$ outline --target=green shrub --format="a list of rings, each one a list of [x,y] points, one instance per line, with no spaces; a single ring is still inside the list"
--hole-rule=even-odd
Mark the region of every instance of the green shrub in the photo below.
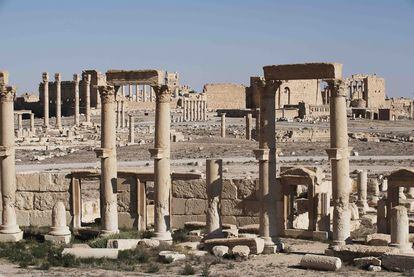
[[[193,275],[195,274],[195,270],[192,265],[188,264],[186,264],[183,269],[181,273],[181,275]]]
[[[146,273],[155,273],[159,272],[159,268],[158,264],[154,263],[151,263],[148,268],[147,267]]]

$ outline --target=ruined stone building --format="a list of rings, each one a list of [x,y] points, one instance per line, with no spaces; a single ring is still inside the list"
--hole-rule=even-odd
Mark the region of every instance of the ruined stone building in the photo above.
[[[246,106],[246,100],[245,91],[246,89],[244,85],[227,83],[218,83],[214,84],[206,84],[203,88],[203,92],[206,96],[208,105],[208,109],[212,110],[225,109],[244,109]]]

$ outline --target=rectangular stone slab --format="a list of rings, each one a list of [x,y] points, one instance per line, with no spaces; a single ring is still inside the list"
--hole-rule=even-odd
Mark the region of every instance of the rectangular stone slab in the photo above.
[[[342,64],[336,63],[305,63],[303,64],[297,64],[275,65],[269,65],[263,67],[265,80],[291,80],[314,79],[342,79]]]
[[[325,254],[329,256],[334,256],[339,258],[345,262],[352,262],[355,258],[368,257],[379,257],[387,253],[398,253],[400,249],[386,246],[375,246],[361,245],[355,244],[353,245],[349,245],[335,246],[331,249],[325,250]]]
[[[259,254],[263,252],[264,248],[264,240],[260,238],[218,238],[216,239],[209,239],[204,241],[204,249],[208,251],[211,251],[214,246],[219,246],[217,245],[226,246],[230,248],[230,251],[234,246],[241,245],[249,246],[251,254]]]
[[[163,72],[159,70],[110,70],[106,72],[106,78],[108,83],[114,85],[140,84],[143,85],[156,85],[160,83],[163,76]]]
[[[388,270],[395,271],[407,271],[414,270],[414,254],[399,254],[386,253],[381,257],[382,261],[382,266]]]
[[[94,258],[98,259],[102,258],[113,259],[117,259],[118,255],[119,249],[101,248],[66,248],[62,250],[62,255],[72,255],[78,258],[84,259],[89,258]]]

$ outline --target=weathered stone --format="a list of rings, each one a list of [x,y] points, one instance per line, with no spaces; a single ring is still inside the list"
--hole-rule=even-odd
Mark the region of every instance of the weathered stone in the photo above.
[[[247,225],[244,225],[240,227],[239,228],[239,233],[248,233],[259,234],[259,224],[251,224]]]
[[[200,179],[196,179],[194,180],[174,180],[172,186],[172,193],[173,197],[180,198],[190,198],[207,199],[206,187],[205,180]]]
[[[377,266],[372,265],[368,266],[367,270],[370,271],[374,272],[378,272],[382,270],[382,267],[381,266]]]
[[[339,257],[342,261],[347,262],[352,262],[355,258],[368,257],[380,257],[384,254],[389,252],[392,253],[398,253],[398,249],[392,247],[384,246],[377,246],[359,245],[355,244],[353,245],[338,245],[326,250],[324,254],[331,256]]]
[[[243,203],[244,215],[249,216],[259,216],[260,208],[260,203],[259,201],[249,200],[245,200],[241,203]]]
[[[75,243],[74,245],[73,243],[71,247],[74,248],[91,248],[88,244],[82,243]]]
[[[375,234],[371,234],[367,235],[366,240],[366,241],[368,245],[377,246],[388,246],[391,241],[391,237],[389,234],[373,233]]]
[[[223,199],[221,202],[221,214],[222,216],[235,215],[243,215],[243,205],[241,200],[233,200]]]
[[[16,210],[16,214],[17,224],[20,226],[22,226],[27,227],[25,226],[30,226],[30,211],[26,210]]]
[[[137,216],[135,213],[123,212],[118,212],[118,224],[119,228],[131,229],[135,227],[136,227]]]
[[[296,64],[274,65],[263,66],[265,80],[291,80],[314,79],[342,79],[342,64],[336,63],[306,63],[302,64]]]
[[[52,210],[55,203],[59,201],[62,201],[65,205],[66,210],[69,210],[69,193],[67,192],[57,192],[55,193],[35,193],[34,196],[34,209],[37,210],[43,211]]]
[[[175,245],[178,249],[179,248],[186,250],[197,250],[199,248],[200,244],[200,242],[182,242],[184,243],[179,243]]]
[[[62,252],[62,256],[67,255],[72,255],[78,258],[84,259],[89,258],[101,259],[102,258],[113,259],[117,259],[119,250],[118,249],[100,248],[64,248]]]
[[[222,257],[227,254],[229,253],[229,247],[220,245],[218,245],[213,247],[212,246],[211,252],[212,250],[213,255],[217,257]]]
[[[238,245],[232,248],[232,254],[236,257],[242,258],[243,259],[247,259],[250,253],[250,248],[248,246],[242,245]]]
[[[208,254],[208,252],[207,251],[197,250],[191,250],[187,252],[189,253],[188,254],[195,257],[202,257]]]
[[[207,204],[205,200],[201,199],[188,199],[186,202],[186,214],[191,214],[198,215],[205,214],[207,206]]]
[[[140,241],[142,241],[139,239],[109,239],[107,243],[107,248],[115,248],[120,250],[135,249]]]
[[[237,188],[237,195],[238,199],[242,199],[257,200],[256,193],[257,189],[257,185],[254,180],[248,179],[236,179],[235,178],[234,183]]]
[[[68,191],[70,187],[70,179],[66,178],[67,174],[68,173],[40,173],[40,191],[61,192]]]
[[[237,225],[237,218],[234,216],[224,216],[222,215],[221,217],[223,225],[224,223],[228,224],[232,224]]]
[[[16,190],[19,191],[40,191],[39,173],[31,172],[26,172],[24,173],[20,173],[16,174]]]
[[[17,210],[33,210],[34,206],[34,194],[31,192],[16,192],[16,195],[15,206]]]
[[[172,198],[172,204],[171,206],[172,210],[172,214],[177,215],[177,214],[180,215],[186,214],[186,201],[188,200],[181,198]]]
[[[160,241],[159,240],[149,239],[143,239],[138,242],[139,247],[140,246],[141,246],[149,248],[155,248],[159,246],[160,245]]]
[[[245,245],[249,247],[252,254],[259,254],[263,252],[264,246],[264,240],[260,238],[216,238],[218,239],[213,239],[205,240],[204,243],[204,249],[208,251],[212,249],[214,246],[221,245],[226,246],[232,248],[237,245]]]
[[[381,266],[381,260],[375,257],[363,257],[361,258],[357,258],[353,260],[354,265],[360,268],[364,268],[365,269],[369,267],[370,265],[377,266]]]
[[[223,186],[221,195],[221,199],[237,199],[237,188],[233,182],[229,179],[224,179],[223,182]]]
[[[257,216],[253,216],[247,217],[243,216],[239,216],[235,219],[237,219],[237,225],[240,226],[250,225],[254,224],[258,224],[259,222],[259,217]]]
[[[162,251],[158,254],[160,261],[165,262],[173,262],[179,260],[183,260],[186,258],[185,254],[179,253],[180,252],[170,251]]]
[[[37,227],[46,226],[50,226],[52,222],[51,218],[52,214],[51,208],[50,210],[44,211],[30,211],[30,226],[39,226]]]
[[[334,257],[325,256],[319,255],[307,254],[302,257],[302,258],[300,262],[300,266],[304,268],[310,269],[323,270],[332,271],[336,271],[340,269],[342,265],[341,259]]]
[[[414,270],[414,254],[406,254],[390,253],[386,253],[381,257],[382,263],[382,265],[385,269],[393,271],[405,271]]]

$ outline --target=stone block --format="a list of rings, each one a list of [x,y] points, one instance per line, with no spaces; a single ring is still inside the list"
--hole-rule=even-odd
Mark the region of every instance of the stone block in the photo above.
[[[220,245],[219,245],[212,247],[211,252],[212,252],[214,256],[219,257],[223,257],[223,256],[228,254],[229,252],[229,247]]]
[[[16,176],[16,190],[19,191],[38,191],[40,190],[40,186],[39,173],[33,172],[26,172],[22,173],[17,173]]]
[[[242,202],[244,211],[244,215],[249,216],[259,216],[260,208],[260,203],[259,201],[251,200],[246,200]]]
[[[248,246],[242,245],[236,245],[238,246],[234,246],[231,251],[234,256],[243,259],[247,259],[250,253],[250,248]]]
[[[225,224],[230,224],[237,225],[237,220],[236,216],[222,216],[222,223]]]
[[[142,241],[139,239],[109,239],[107,243],[107,248],[113,248],[121,250],[135,249],[140,241]]]
[[[118,212],[130,212],[131,206],[131,196],[129,191],[122,191],[117,194],[117,196]]]
[[[162,251],[158,254],[160,261],[169,263],[172,262],[179,260],[183,260],[186,258],[185,254],[179,253],[180,252],[170,251]]]
[[[70,187],[70,180],[71,179],[67,178],[68,173],[40,173],[40,191],[58,192],[62,192],[69,191]]]
[[[47,241],[49,241],[55,244],[66,244],[70,243],[71,239],[71,235],[65,235],[61,236],[51,235],[46,234],[45,236],[44,234],[44,239]]]
[[[174,180],[172,186],[172,193],[173,197],[178,198],[184,198],[189,199],[187,198],[207,199],[206,186],[205,180],[200,179],[196,179],[194,180]]]
[[[371,265],[376,266],[381,266],[381,260],[375,257],[364,257],[360,258],[357,258],[353,260],[354,265],[360,268],[366,269],[367,268]]]
[[[233,181],[229,179],[225,179],[224,181],[223,179],[223,184],[221,196],[221,199],[237,199],[237,188],[233,182]]]
[[[67,192],[58,192],[48,193],[42,192],[44,193],[35,193],[34,196],[34,209],[37,210],[43,211],[52,210],[55,203],[59,201],[62,201],[65,205],[65,209],[69,211],[69,193]]]
[[[46,211],[30,211],[30,226],[44,227],[45,226],[51,226],[52,220],[52,211],[50,210]]]
[[[265,80],[292,80],[315,79],[342,79],[342,64],[336,63],[305,63],[301,64],[296,64],[274,65],[263,66]]]
[[[241,200],[231,200],[225,199],[221,201],[221,215],[224,216],[234,215],[235,216],[239,215],[243,215],[243,205]]]
[[[302,258],[300,262],[300,266],[304,268],[311,269],[321,270],[332,271],[336,271],[340,269],[342,265],[341,259],[334,257],[310,254],[305,254]]]
[[[388,246],[391,241],[391,235],[387,234],[377,233],[373,233],[375,234],[371,234],[367,235],[366,240],[366,241],[368,245],[377,246]]]
[[[32,192],[25,192],[17,191],[16,193],[15,206],[17,210],[33,210],[34,206],[34,193]]]
[[[176,229],[183,228],[186,222],[193,221],[197,221],[197,217],[194,215],[173,215],[171,219],[171,224],[173,228],[178,228]]]
[[[127,212],[118,212],[118,222],[119,228],[130,229],[138,228],[137,227],[137,218],[136,214],[132,214]]]
[[[202,199],[188,199],[185,204],[185,213],[188,214],[197,215],[201,215],[206,213],[207,203],[207,201]]]
[[[30,211],[24,210],[16,210],[16,214],[17,224],[18,225],[22,227],[30,226]]]
[[[220,246],[218,245],[226,246],[230,248],[232,248],[235,246],[240,245],[244,245],[249,247],[250,249],[250,253],[255,254],[259,254],[263,252],[264,246],[264,240],[260,238],[218,238],[214,239],[209,239],[204,241],[204,249],[208,251],[211,251],[214,246]]]
[[[382,266],[386,269],[392,271],[396,271],[400,272],[405,271],[409,271],[414,270],[414,254],[403,254],[389,253],[385,253],[381,258],[382,262]]]
[[[186,214],[186,201],[188,200],[181,198],[172,198],[172,206],[171,204],[172,214],[175,215],[181,215]]]
[[[345,262],[352,262],[355,258],[368,257],[380,257],[386,253],[398,253],[399,250],[396,248],[384,246],[376,246],[360,245],[354,244],[356,245],[349,245],[335,246],[330,249],[327,249],[325,252],[326,255],[338,257]]]
[[[254,224],[240,225],[242,227],[239,227],[239,233],[244,233],[259,234],[259,224],[257,223]]]
[[[119,250],[118,249],[102,248],[64,248],[62,252],[62,256],[67,255],[72,255],[76,257],[77,258],[85,259],[90,258],[99,259],[103,258],[112,259],[117,259]]]
[[[117,189],[118,193],[121,192],[126,191],[130,191],[131,189],[131,185],[136,186],[136,180],[133,176],[125,178],[121,177],[118,177],[117,180]]]
[[[0,234],[0,242],[15,242],[19,241],[23,239],[23,231],[19,231],[21,232],[10,234]]]
[[[259,222],[259,217],[257,216],[236,216],[237,226],[243,226],[247,225],[258,224]]]
[[[258,200],[257,197],[257,184],[254,180],[250,179],[236,179],[235,178],[234,183],[237,188],[237,195],[238,199]]]

